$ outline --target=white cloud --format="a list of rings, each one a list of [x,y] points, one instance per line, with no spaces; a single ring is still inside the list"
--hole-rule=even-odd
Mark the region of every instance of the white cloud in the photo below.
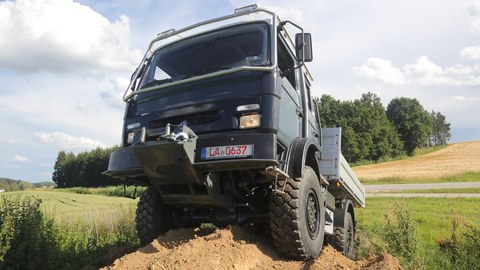
[[[407,75],[420,76],[429,77],[439,75],[442,73],[442,68],[439,66],[431,62],[426,56],[422,56],[422,57],[417,58],[413,64],[409,64],[404,67],[405,72]]]
[[[439,85],[440,86],[480,86],[480,70],[477,65],[473,66],[458,64],[444,68],[430,61],[427,56],[421,56],[411,64],[404,65],[403,69],[392,66],[389,60],[378,58],[370,58],[362,66],[352,68],[358,76],[380,81],[392,85],[401,85],[406,83],[427,86]]]
[[[462,58],[469,60],[475,61],[479,61],[480,59],[480,46],[471,46],[463,48],[460,54]]]
[[[105,68],[115,70],[130,70],[141,56],[140,52],[131,50],[129,46],[130,33],[128,17],[121,15],[116,21],[112,22],[90,8],[70,0],[19,0],[14,2],[10,1],[0,2],[0,52],[0,66],[23,72],[34,72],[43,70],[56,72],[77,71],[84,73],[100,73],[99,68]]]
[[[454,96],[453,99],[462,101],[466,99],[465,98],[464,96]]]
[[[29,159],[27,157],[20,155],[16,154],[11,160],[11,161],[22,162],[27,162]]]
[[[353,69],[356,74],[360,76],[375,80],[379,80],[387,84],[396,85],[401,85],[405,83],[405,79],[404,75],[401,70],[392,66],[391,61],[380,58],[373,57],[368,59],[366,63],[359,67],[354,67]]]
[[[105,102],[108,106],[121,110],[125,110],[125,105],[123,101],[123,95],[129,84],[129,82],[128,78],[124,77],[117,77],[109,79],[109,83],[110,83],[112,87],[99,93],[100,96]]]
[[[474,0],[474,2],[470,9],[471,11],[471,15],[474,17],[471,23],[471,24],[473,31],[477,33],[478,34],[480,34],[480,0]]]
[[[44,132],[34,132],[33,137],[34,140],[43,143],[50,143],[59,146],[63,149],[92,149],[98,147],[107,147],[99,141],[93,140],[89,138],[83,137],[78,137],[59,132],[46,133]]]

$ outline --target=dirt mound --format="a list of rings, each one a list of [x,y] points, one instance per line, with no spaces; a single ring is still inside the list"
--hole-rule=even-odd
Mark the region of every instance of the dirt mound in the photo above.
[[[124,270],[143,269],[228,269],[337,269],[402,269],[398,260],[390,255],[386,254],[372,257],[366,260],[356,261],[349,260],[330,246],[324,248],[319,258],[309,261],[290,261],[282,259],[273,249],[269,239],[261,235],[251,233],[241,228],[235,226],[213,231],[209,229],[185,229],[173,230],[158,238],[150,244],[122,257],[103,269],[120,269]]]

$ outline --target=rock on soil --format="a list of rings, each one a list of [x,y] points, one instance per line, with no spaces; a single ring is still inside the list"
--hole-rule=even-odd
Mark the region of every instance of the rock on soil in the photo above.
[[[283,259],[274,251],[269,239],[261,235],[251,233],[236,226],[223,229],[185,229],[173,230],[161,236],[149,244],[132,253],[125,255],[102,269],[142,270],[147,269],[155,270],[176,269],[219,269],[310,269],[314,270],[327,269],[372,269],[393,270],[402,269],[399,260],[388,254],[377,255],[365,260],[353,261],[347,258],[330,246],[325,246],[317,259],[308,261],[290,261]]]

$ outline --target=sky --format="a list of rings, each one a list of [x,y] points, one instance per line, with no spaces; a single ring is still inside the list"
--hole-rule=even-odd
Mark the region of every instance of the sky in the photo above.
[[[130,1],[96,0],[19,0],[15,1],[0,1],[0,176],[33,182],[50,181],[56,157],[61,150],[77,153],[120,144],[124,107],[122,98],[131,74],[139,63],[148,44],[159,33],[172,28],[179,29],[198,22],[233,13],[235,8],[250,4],[254,1],[234,0],[204,0],[200,1],[172,0],[135,0]],[[353,100],[368,92],[378,94],[385,108],[394,97],[417,98],[426,110],[441,112],[451,124],[452,142],[480,140],[480,0],[410,0],[396,1],[372,0],[258,0],[258,6],[276,11],[282,20],[291,20],[312,34],[314,62],[308,64],[314,78],[312,89],[314,96],[327,94],[341,100]]]

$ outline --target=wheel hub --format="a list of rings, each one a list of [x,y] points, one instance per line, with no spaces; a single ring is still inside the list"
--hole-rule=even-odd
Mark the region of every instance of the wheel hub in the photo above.
[[[318,232],[319,224],[319,208],[317,196],[313,190],[310,190],[310,191],[307,197],[306,206],[306,221],[309,234],[313,240],[316,236]]]

